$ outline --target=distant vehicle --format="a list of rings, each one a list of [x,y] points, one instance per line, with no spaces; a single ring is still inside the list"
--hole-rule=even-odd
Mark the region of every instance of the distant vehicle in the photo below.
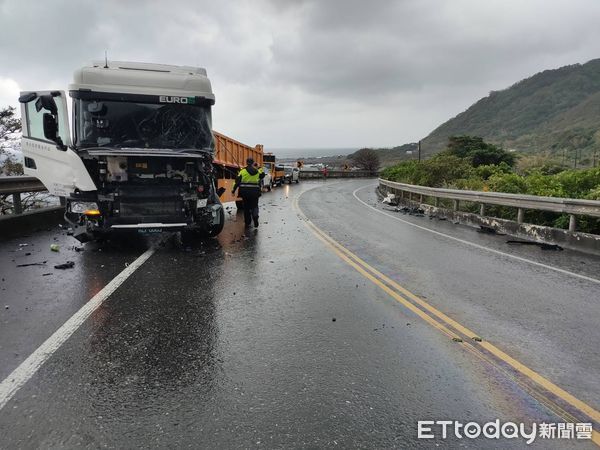
[[[271,191],[272,187],[272,178],[269,165],[264,164],[263,169],[265,176],[262,180],[262,182],[261,186],[263,190],[266,189],[267,191]]]
[[[263,156],[263,162],[266,169],[268,166],[271,176],[271,186],[281,186],[284,181],[285,174],[283,166],[279,165],[276,165],[276,157],[271,153],[265,153]]]
[[[299,183],[299,169],[296,167],[286,167],[284,168],[285,174],[285,181],[290,184],[293,182]]]

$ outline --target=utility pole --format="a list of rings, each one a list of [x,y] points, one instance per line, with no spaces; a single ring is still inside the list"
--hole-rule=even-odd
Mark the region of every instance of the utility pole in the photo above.
[[[419,140],[418,143],[418,161],[421,162],[421,140]]]

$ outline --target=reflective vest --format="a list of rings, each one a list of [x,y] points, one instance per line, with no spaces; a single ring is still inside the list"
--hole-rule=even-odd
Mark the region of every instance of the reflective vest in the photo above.
[[[262,168],[257,170],[256,174],[252,175],[248,172],[246,168],[242,168],[238,175],[241,177],[240,188],[259,188],[260,179],[260,175],[262,172]]]

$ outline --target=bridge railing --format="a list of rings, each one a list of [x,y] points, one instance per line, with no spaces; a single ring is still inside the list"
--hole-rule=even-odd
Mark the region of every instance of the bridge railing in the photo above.
[[[600,217],[600,201],[579,199],[537,196],[520,194],[474,191],[427,187],[389,181],[379,178],[380,185],[391,189],[402,199],[406,192],[411,199],[412,194],[419,194],[421,203],[423,195],[434,198],[434,206],[439,206],[439,198],[453,200],[453,211],[459,211],[459,201],[465,201],[480,204],[480,216],[485,216],[485,205],[495,205],[517,208],[517,223],[523,223],[524,214],[525,210],[538,210],[569,214],[569,232],[576,232],[576,215]]]

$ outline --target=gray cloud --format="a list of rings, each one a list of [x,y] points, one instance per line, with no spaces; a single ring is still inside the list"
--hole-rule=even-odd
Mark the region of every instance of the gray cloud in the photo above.
[[[206,66],[216,91],[215,127],[245,142],[288,147],[394,145],[418,139],[493,89],[500,89],[541,70],[598,58],[600,4],[595,0],[552,1],[488,0],[416,0],[367,2],[355,0],[280,0],[186,1],[134,1],[0,0],[0,102],[14,95],[16,83],[23,89],[46,88],[66,88],[73,70],[88,60],[101,58],[106,48],[110,58]]]

